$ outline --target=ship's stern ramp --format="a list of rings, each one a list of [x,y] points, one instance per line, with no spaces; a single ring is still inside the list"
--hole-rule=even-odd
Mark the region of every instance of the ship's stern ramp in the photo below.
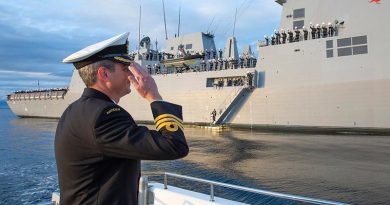
[[[216,111],[216,121],[213,123],[216,125],[222,125],[227,123],[225,122],[229,122],[229,119],[233,118],[234,116],[237,112],[236,112],[240,106],[242,106],[245,101],[249,98],[251,91],[255,88],[249,85],[244,85],[239,87],[238,87],[231,92],[218,108]]]

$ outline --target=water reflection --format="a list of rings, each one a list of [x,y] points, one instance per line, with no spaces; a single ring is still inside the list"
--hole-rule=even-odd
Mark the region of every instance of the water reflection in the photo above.
[[[246,130],[232,130],[215,131],[208,129],[192,127],[186,127],[186,134],[190,148],[190,153],[185,159],[173,161],[144,161],[142,165],[143,173],[171,172],[256,188],[264,188],[269,190],[318,198],[340,201],[355,204],[386,204],[390,199],[390,180],[390,137],[374,136],[288,134],[284,133],[270,133]],[[50,198],[50,191],[58,191],[57,178],[53,148],[54,134],[58,121],[51,119],[19,119],[3,109],[0,113],[3,117],[0,121],[0,158],[2,163],[0,167],[0,203],[29,204],[43,201]],[[268,203],[275,204],[289,204],[292,202],[280,201],[274,199],[257,197],[239,192],[234,196],[254,204]],[[188,187],[193,187],[193,183],[181,182]],[[22,203],[19,196],[26,193]],[[216,189],[218,195],[223,191]],[[208,187],[204,187],[202,191],[207,191]],[[235,195],[228,191],[228,195]]]
[[[24,119],[18,118],[7,109],[1,109],[0,114],[1,117],[0,122],[0,204],[36,204],[50,201],[52,191],[58,191],[56,168],[54,157],[53,142],[54,136],[54,132],[57,122],[52,120],[36,119]]]
[[[193,171],[173,170],[175,172],[197,176],[200,169],[204,169],[208,171],[203,177],[212,175],[217,180],[228,182],[233,180],[237,184],[243,184],[256,188],[265,188],[275,191],[358,204],[385,204],[390,198],[387,194],[390,190],[390,173],[390,138],[379,136],[326,135],[312,135],[277,133],[266,133],[257,131],[239,130],[228,130],[221,132],[214,132],[210,130],[199,128],[186,128],[186,133],[190,147],[190,155],[183,160],[189,164]]]
[[[23,129],[29,129],[37,131],[51,132],[55,132],[56,127],[58,123],[58,119],[52,119],[34,118],[15,118],[10,121],[10,124],[16,127],[19,127]]]

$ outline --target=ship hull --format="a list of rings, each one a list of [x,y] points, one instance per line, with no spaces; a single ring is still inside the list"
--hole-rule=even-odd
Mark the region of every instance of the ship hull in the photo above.
[[[234,69],[221,71],[159,75],[154,76],[164,100],[182,105],[185,124],[208,125],[212,123],[210,114],[214,108],[220,112],[225,103],[230,103],[225,100],[236,90],[246,86],[230,86],[218,87],[214,86],[206,87],[207,81],[211,79],[220,78],[244,76],[249,72],[257,71],[258,75],[256,82],[257,86],[248,93],[238,96],[239,100],[227,116],[225,123],[231,127],[254,128],[269,130],[314,131],[344,132],[381,133],[390,133],[390,111],[388,107],[390,103],[390,93],[384,90],[390,87],[390,80],[386,79],[370,81],[362,81],[324,85],[292,86],[288,88],[266,88],[264,71],[253,69]],[[7,101],[10,107],[17,116],[24,117],[59,118],[67,106],[82,94],[82,86],[75,90],[69,91],[64,99],[50,100],[39,100]],[[147,102],[134,92],[121,99],[120,103],[138,122],[153,122],[153,118],[150,112],[150,108]],[[80,81],[78,78],[71,81]]]
[[[52,99],[42,99],[20,100],[8,100],[7,103],[10,108],[14,114],[20,117],[37,118],[60,118],[60,117],[68,105],[74,101],[81,96],[81,93],[67,93],[64,98]]]

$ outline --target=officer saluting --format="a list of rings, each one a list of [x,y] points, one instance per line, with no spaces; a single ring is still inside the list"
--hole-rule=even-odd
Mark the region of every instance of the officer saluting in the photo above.
[[[136,63],[130,61],[127,50],[128,44],[128,32],[90,46],[65,58],[63,63],[73,63],[86,87],[81,97],[70,105],[64,112],[59,121],[55,137],[55,152],[60,190],[60,204],[137,204],[137,193],[140,174],[140,160],[164,160],[181,158],[187,155],[189,151],[183,131],[182,112],[181,106],[162,101],[154,80],[147,72]],[[141,97],[149,102],[153,113],[156,130],[150,130],[143,126],[138,126],[130,114],[117,104],[122,97],[130,93],[131,83]]]

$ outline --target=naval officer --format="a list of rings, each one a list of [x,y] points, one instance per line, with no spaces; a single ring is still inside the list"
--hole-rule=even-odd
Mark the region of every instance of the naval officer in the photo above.
[[[118,204],[133,205],[137,204],[137,193],[140,174],[140,160],[168,160],[181,158],[187,155],[189,151],[183,131],[182,112],[181,106],[170,103],[162,100],[154,80],[145,70],[135,63],[131,63],[127,49],[128,32],[90,46],[65,58],[63,63],[73,63],[86,87],[81,97],[69,106],[64,112],[59,121],[55,137],[55,154],[57,166],[60,191],[60,203],[65,205],[72,204]],[[121,98],[130,93],[131,84],[141,97],[149,102],[157,130],[150,130],[146,127],[137,125],[131,115],[118,104]]]

